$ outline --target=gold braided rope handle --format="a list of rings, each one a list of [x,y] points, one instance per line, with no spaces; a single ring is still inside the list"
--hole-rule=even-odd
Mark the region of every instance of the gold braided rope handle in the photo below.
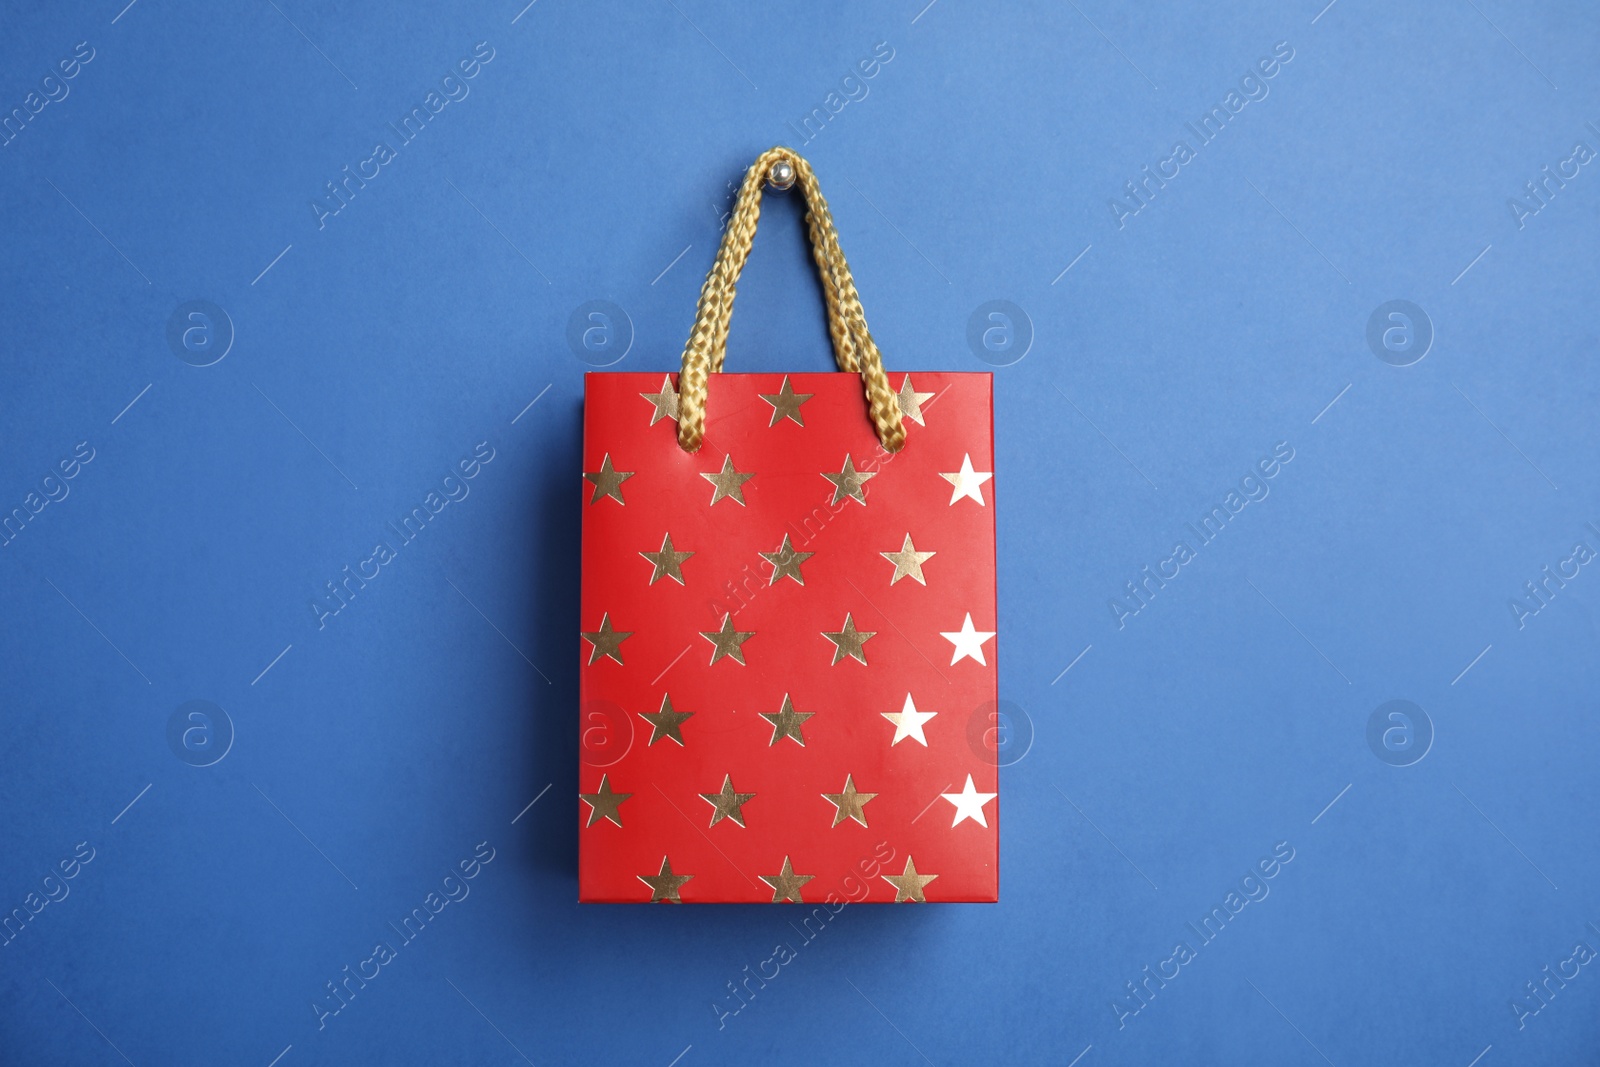
[[[698,451],[703,439],[706,398],[710,374],[722,371],[737,282],[750,252],[759,218],[762,188],[773,165],[780,162],[790,163],[807,202],[807,224],[813,254],[823,286],[836,360],[841,370],[861,374],[870,419],[884,448],[892,453],[902,448],[906,436],[896,393],[890,387],[880,353],[869,332],[857,290],[839,244],[835,224],[809,163],[791,149],[776,147],[760,155],[747,171],[715,260],[701,290],[696,319],[684,350],[679,381],[678,443],[688,452]]]

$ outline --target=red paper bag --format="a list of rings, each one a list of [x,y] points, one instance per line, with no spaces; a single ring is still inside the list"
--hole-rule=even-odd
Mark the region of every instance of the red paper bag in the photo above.
[[[586,375],[580,667],[580,899],[589,902],[792,902],[796,903],[994,901],[998,898],[998,779],[993,738],[997,669],[991,375],[984,373],[883,373],[823,200],[805,160],[776,148],[752,165],[702,299],[681,375],[602,373]],[[764,180],[792,177],[802,186],[841,366],[860,374],[719,374],[736,276],[748,252]]]

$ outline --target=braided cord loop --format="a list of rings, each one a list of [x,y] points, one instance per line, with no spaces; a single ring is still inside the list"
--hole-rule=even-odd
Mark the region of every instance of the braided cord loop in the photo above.
[[[709,375],[723,370],[737,282],[750,253],[760,213],[762,189],[774,164],[789,162],[807,204],[806,220],[812,252],[822,283],[835,355],[840,370],[860,374],[871,422],[883,447],[892,453],[902,448],[906,436],[896,393],[890,387],[880,353],[868,329],[858,292],[839,244],[837,230],[812,168],[803,157],[784,147],[774,147],[757,158],[745,175],[715,259],[700,292],[696,319],[684,349],[679,382],[678,444],[692,453],[702,444]]]

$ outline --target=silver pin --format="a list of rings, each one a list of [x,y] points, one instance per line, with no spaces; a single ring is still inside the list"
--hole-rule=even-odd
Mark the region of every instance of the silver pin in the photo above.
[[[796,172],[792,163],[787,160],[779,160],[772,165],[768,173],[768,181],[772,188],[781,191],[785,191],[791,188],[795,182]]]

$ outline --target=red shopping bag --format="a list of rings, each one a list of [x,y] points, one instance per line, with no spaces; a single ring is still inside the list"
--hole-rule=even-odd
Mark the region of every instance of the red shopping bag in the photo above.
[[[997,671],[991,375],[984,373],[886,373],[869,333],[826,206],[807,162],[785,149],[773,149],[751,166],[706,286],[680,374],[598,373],[586,375],[580,665],[580,900],[594,902],[792,902],[796,903],[994,901],[998,898],[998,776],[992,737]],[[808,222],[842,374],[720,374],[735,285],[753,236],[764,181],[797,180],[808,201]]]

